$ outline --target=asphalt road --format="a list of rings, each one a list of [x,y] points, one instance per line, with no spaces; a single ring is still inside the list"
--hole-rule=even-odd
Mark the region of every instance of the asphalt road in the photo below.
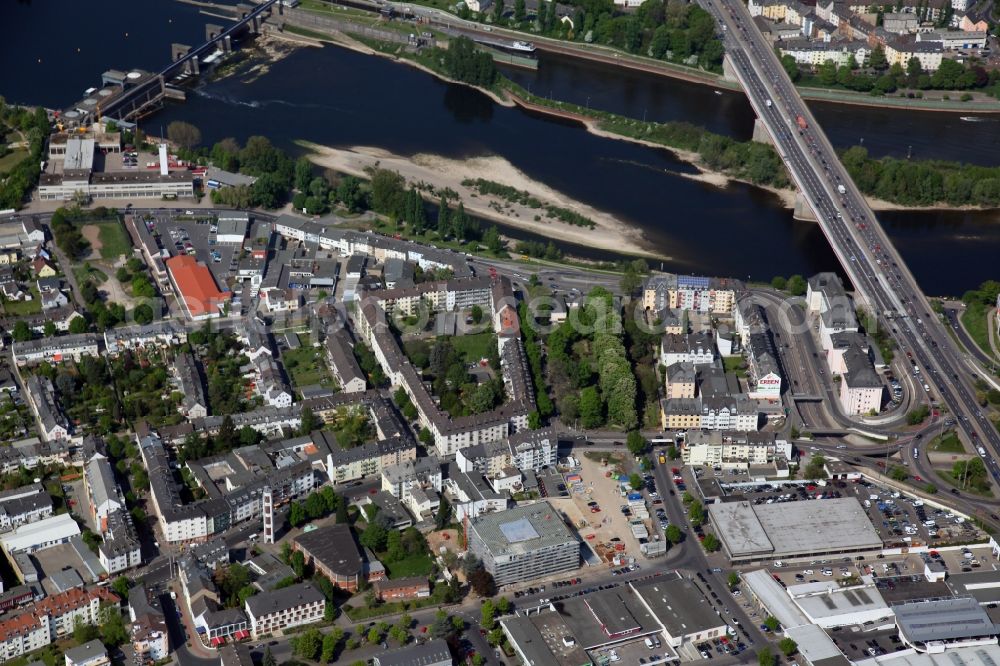
[[[888,327],[899,348],[923,371],[922,376],[958,420],[958,430],[975,446],[987,445],[985,460],[992,477],[1000,483],[1000,468],[995,457],[1000,454],[1000,434],[980,411],[968,381],[965,366],[913,278],[864,199],[837,158],[836,153],[793,86],[772,49],[754,25],[746,7],[735,0],[699,0],[721,25],[728,58],[756,113],[763,122],[797,186],[807,200],[839,260],[848,273],[858,294],[888,323]]]

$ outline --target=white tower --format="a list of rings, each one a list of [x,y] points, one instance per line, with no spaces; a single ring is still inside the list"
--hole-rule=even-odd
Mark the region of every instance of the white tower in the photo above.
[[[275,543],[274,508],[272,491],[270,487],[267,486],[263,489],[262,500],[263,538],[264,542],[270,544]]]

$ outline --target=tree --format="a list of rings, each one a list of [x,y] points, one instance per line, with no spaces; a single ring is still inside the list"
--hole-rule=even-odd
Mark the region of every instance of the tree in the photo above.
[[[520,25],[525,21],[526,15],[526,7],[525,0],[514,0],[513,20],[515,24]]]
[[[727,580],[728,587],[731,589],[737,587],[740,581],[740,575],[734,571],[729,573]]]
[[[780,59],[782,65],[790,79],[794,82],[799,78],[800,74],[797,62],[793,56],[789,54],[784,54]]]
[[[877,45],[872,51],[869,56],[869,65],[872,69],[881,70],[888,68],[888,61],[884,49],[881,45]]]
[[[920,60],[916,57],[911,57],[907,63],[907,74],[912,77],[916,77],[923,73],[923,71]]]
[[[15,322],[12,332],[12,336],[15,341],[22,342],[28,341],[32,339],[32,332],[27,323],[21,319]]]
[[[51,320],[46,320],[43,327],[43,333],[44,337],[48,338],[56,336],[57,329],[55,323]]]
[[[763,647],[758,652],[758,660],[759,666],[774,666],[776,660],[775,656],[769,647]]]
[[[797,643],[793,639],[786,637],[779,642],[778,646],[781,651],[786,657],[790,657],[797,652]]]
[[[324,635],[322,645],[320,661],[327,663],[333,661],[339,641],[334,635],[335,634],[332,633]]]
[[[301,580],[305,577],[305,560],[304,555],[300,550],[295,550],[291,556],[291,565],[297,578]]]
[[[803,276],[797,274],[792,276],[788,279],[786,287],[788,292],[793,296],[801,296],[805,295],[807,288],[807,283]]]
[[[771,285],[774,289],[781,290],[785,290],[787,284],[787,280],[781,276],[775,276],[771,281]]]
[[[182,121],[173,121],[167,127],[167,138],[172,142],[186,149],[191,149],[201,143],[201,132],[197,127],[189,123]]]
[[[452,514],[450,504],[446,498],[442,497],[440,501],[439,509],[435,515],[435,525],[438,530],[443,529],[451,522],[451,516]]]
[[[642,488],[644,484],[644,481],[641,475],[637,473],[632,473],[629,478],[629,484],[633,490],[638,490]]]
[[[498,254],[502,252],[504,248],[503,242],[498,231],[497,227],[494,225],[488,228],[484,234],[482,239],[488,250],[494,254]]]
[[[384,525],[378,520],[372,520],[358,539],[362,545],[376,552],[381,552],[385,550],[388,537],[388,532]]]
[[[505,9],[505,5],[504,0],[494,0],[494,4],[492,14],[492,22],[495,24],[499,24],[502,20]]]
[[[484,629],[489,630],[493,628],[495,621],[496,609],[491,599],[485,599],[481,607],[481,625]]]
[[[289,523],[293,528],[298,527],[306,522],[307,516],[305,509],[300,503],[296,501],[290,502],[288,518]]]
[[[129,595],[130,583],[128,579],[124,576],[119,576],[110,585],[111,589],[122,599],[127,599]]]
[[[637,457],[643,454],[647,448],[647,443],[645,439],[638,430],[629,431],[626,441],[627,448],[633,456]]]
[[[277,666],[277,662],[269,646],[266,647],[262,663],[262,666]]]
[[[706,534],[702,544],[704,548],[707,552],[714,552],[719,549],[721,544],[715,535],[710,533]]]
[[[780,622],[773,616],[769,615],[764,621],[763,623],[770,631],[775,632],[780,628]]]
[[[669,525],[665,532],[665,536],[668,541],[672,544],[680,543],[683,537],[683,534],[679,527],[675,525]]]
[[[305,436],[320,428],[323,424],[323,420],[317,417],[313,411],[308,405],[302,408],[301,417],[300,435]]]
[[[480,566],[469,576],[469,583],[472,589],[481,597],[491,597],[496,594],[497,588],[493,577],[484,567]]]
[[[122,614],[117,606],[109,606],[104,609],[104,619],[100,627],[100,633],[102,642],[109,646],[116,647],[121,645],[129,640],[129,631],[126,629]]]
[[[315,660],[322,648],[322,642],[323,638],[321,632],[317,629],[312,628],[305,631],[298,636],[289,641],[292,647],[293,654],[309,660]]]
[[[308,189],[313,176],[312,165],[308,158],[304,157],[300,157],[295,163],[294,172],[294,186],[301,192],[306,193]]]
[[[133,311],[133,318],[137,324],[146,325],[152,322],[154,318],[154,313],[152,307],[148,304],[143,303],[136,306]]]
[[[580,393],[579,408],[581,423],[584,428],[594,428],[599,426],[604,423],[603,410],[603,404],[596,387],[590,386],[583,389]]]
[[[903,467],[898,465],[894,465],[890,471],[890,477],[897,481],[905,481],[909,475]]]

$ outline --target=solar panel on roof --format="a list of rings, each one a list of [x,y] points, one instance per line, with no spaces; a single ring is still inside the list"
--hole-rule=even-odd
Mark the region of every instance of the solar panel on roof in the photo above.
[[[848,590],[844,592],[844,596],[851,605],[852,606],[860,606],[862,603],[856,594],[852,590]]]

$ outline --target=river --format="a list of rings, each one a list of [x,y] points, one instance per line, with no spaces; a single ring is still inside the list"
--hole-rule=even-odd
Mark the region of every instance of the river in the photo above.
[[[186,103],[170,107],[144,121],[152,132],[178,118],[200,126],[206,144],[230,135],[241,140],[258,133],[291,150],[297,138],[335,146],[370,145],[405,154],[425,151],[453,157],[499,154],[526,174],[592,206],[611,212],[642,229],[654,248],[672,258],[663,267],[674,271],[758,279],[836,269],[838,264],[817,225],[795,221],[771,194],[740,184],[721,190],[681,177],[692,170],[665,151],[596,137],[577,126],[493,104],[487,97],[465,87],[446,84],[404,65],[335,48],[303,49],[272,65],[270,72],[249,84],[231,79],[209,84],[193,92]],[[16,2],[3,10],[19,27],[12,42],[0,43],[0,61],[10,63],[0,81],[0,93],[12,100],[62,106],[74,100],[108,68],[155,68],[166,60],[171,42],[195,43],[203,32],[202,24],[219,20],[199,15],[195,8],[167,0],[146,0],[140,19],[125,0],[97,0],[80,13],[66,0],[41,2]],[[753,127],[748,103],[736,93],[717,95],[708,87],[545,56],[538,72],[516,75],[536,92],[595,106],[657,120],[685,120],[744,139]],[[994,212],[891,212],[880,216],[923,288],[932,294],[959,294],[990,277],[1000,246],[1000,216]],[[818,105],[817,117],[837,144],[853,143],[853,134],[862,134],[872,152],[904,154],[910,145],[918,156],[933,143],[942,159],[958,156],[958,138],[968,160],[985,162],[997,138],[991,122],[965,123],[953,115]],[[53,21],[59,6],[74,20]],[[572,248],[574,254],[604,258],[588,249]]]

